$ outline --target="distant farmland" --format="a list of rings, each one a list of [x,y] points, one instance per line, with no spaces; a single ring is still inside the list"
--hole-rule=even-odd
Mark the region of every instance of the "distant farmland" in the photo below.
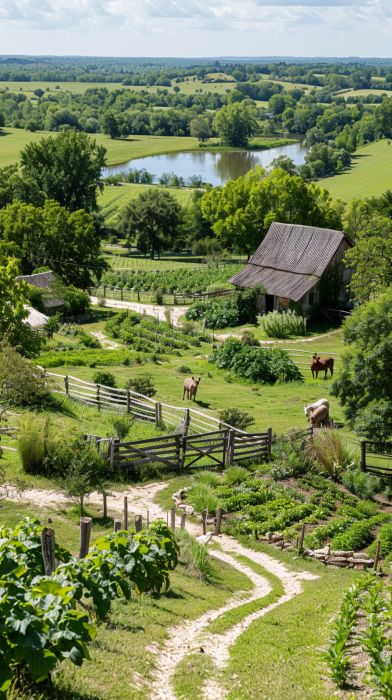
[[[388,189],[392,189],[392,141],[382,140],[360,148],[354,155],[351,168],[342,174],[333,177],[320,180],[319,184],[330,191],[332,195],[336,196],[347,202],[355,198],[361,198],[380,195]]]

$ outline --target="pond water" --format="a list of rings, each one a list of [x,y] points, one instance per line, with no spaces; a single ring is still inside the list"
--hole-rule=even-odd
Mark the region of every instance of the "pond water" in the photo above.
[[[200,176],[203,182],[207,182],[214,186],[225,184],[229,179],[234,179],[244,175],[250,170],[258,166],[267,167],[279,156],[287,156],[293,160],[296,165],[304,164],[307,149],[301,142],[263,150],[252,150],[213,152],[201,150],[180,152],[169,154],[151,156],[132,160],[120,165],[110,166],[104,169],[103,178],[133,169],[145,169],[153,175],[156,183],[164,173],[174,173],[186,180],[193,176]]]

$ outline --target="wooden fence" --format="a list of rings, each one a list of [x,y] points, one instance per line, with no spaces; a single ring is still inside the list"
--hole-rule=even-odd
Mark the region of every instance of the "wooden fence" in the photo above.
[[[156,297],[156,292],[149,290],[136,290],[123,288],[107,285],[103,285],[98,287],[90,287],[86,290],[90,296],[111,300],[153,304],[157,304]],[[216,290],[212,292],[191,293],[193,292],[164,292],[160,300],[160,305],[189,305],[198,300],[207,300],[212,298],[229,296],[233,294],[235,289],[228,289]]]
[[[135,441],[122,442],[116,439],[102,440],[93,436],[85,436],[90,440],[94,441],[99,451],[106,455],[111,467],[115,470],[120,471],[122,475],[129,476],[133,469],[139,465],[147,463],[160,463],[169,471],[177,471],[198,468],[221,468],[246,461],[251,462],[266,462],[271,460],[272,436],[271,428],[266,433],[250,434],[239,434],[233,429],[225,429],[193,435],[183,435],[179,433],[161,437]]]
[[[392,479],[392,442],[387,442],[361,441],[361,468],[362,470],[387,479]]]
[[[315,351],[313,348],[317,346],[316,340],[312,349],[306,350],[301,350],[295,345],[287,347],[284,347],[280,345],[275,345],[261,346],[262,348],[267,350],[276,349],[281,349],[288,353],[289,356],[302,373],[307,372],[310,374],[311,370],[312,359]],[[322,357],[333,357],[335,361],[334,364],[334,375],[339,372],[340,364],[340,356],[335,353],[331,353],[327,351],[322,351],[318,353]],[[323,369],[318,376],[323,377],[324,375]],[[328,378],[330,375],[329,370],[328,372]]]
[[[88,382],[72,376],[49,372],[44,370],[45,375],[52,381],[53,390],[70,398],[95,407],[99,410],[112,410],[128,414],[139,420],[146,421],[158,426],[162,424],[172,428],[179,433],[203,433],[216,431],[222,429],[233,429],[231,426],[191,407],[179,407],[164,403],[130,390],[114,388]],[[244,432],[237,430],[238,434]]]

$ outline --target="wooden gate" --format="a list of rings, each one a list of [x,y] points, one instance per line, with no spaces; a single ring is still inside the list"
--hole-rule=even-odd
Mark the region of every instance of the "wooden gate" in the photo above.
[[[224,468],[226,464],[227,434],[226,430],[188,436],[183,439],[182,465],[187,468],[196,466]]]
[[[145,440],[129,442],[120,442],[117,440],[112,440],[109,453],[109,457],[110,465],[128,473],[134,467],[143,463],[156,462],[163,464],[169,469],[178,470],[181,466],[181,435],[171,435],[165,437],[153,438]]]
[[[361,441],[361,468],[362,470],[376,475],[383,478],[392,479],[392,442]]]
[[[272,429],[264,433],[248,434],[241,434],[234,431],[229,431],[228,445],[227,464],[230,465],[234,463],[246,461],[263,462],[268,462],[271,458],[272,436]]]

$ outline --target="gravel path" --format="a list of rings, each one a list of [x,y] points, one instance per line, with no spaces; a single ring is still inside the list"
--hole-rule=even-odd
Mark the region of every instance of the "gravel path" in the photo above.
[[[150,650],[156,654],[155,668],[151,686],[151,700],[176,700],[172,684],[172,678],[180,662],[189,655],[202,649],[212,660],[218,672],[226,666],[230,657],[230,649],[240,636],[253,622],[301,593],[303,580],[313,580],[318,578],[307,571],[293,572],[271,555],[255,551],[240,544],[233,538],[222,534],[214,540],[219,542],[220,550],[212,548],[208,551],[211,556],[229,564],[248,577],[254,585],[250,593],[238,592],[222,607],[205,613],[195,620],[184,622],[168,630],[168,638],[162,649],[152,645]],[[222,634],[208,632],[210,623],[229,611],[253,601],[262,600],[271,590],[271,585],[265,577],[257,573],[251,567],[236,559],[235,555],[241,555],[256,563],[275,576],[279,578],[283,586],[284,593],[277,601],[244,617],[239,623],[235,624]],[[120,492],[113,492],[107,499],[108,511],[121,513],[123,505],[123,497],[127,496],[130,511],[145,516],[148,509],[151,520],[167,516],[154,501],[157,494],[168,485],[161,482],[142,486],[135,486]],[[37,506],[50,506],[61,505],[69,501],[63,492],[37,489],[26,490],[21,494],[10,486],[6,495],[10,500],[33,503]],[[205,700],[224,700],[227,693],[225,688],[215,679],[206,683],[201,696]],[[198,524],[187,522],[187,529],[195,536],[201,535],[201,528]],[[91,503],[102,505],[102,498],[100,494],[94,493],[86,500]],[[177,516],[176,525],[180,524]]]
[[[171,315],[171,323],[175,326],[180,325],[180,319],[186,312],[189,307],[187,306],[164,306],[123,301],[119,300],[106,299],[106,306],[110,308],[127,309],[134,311],[140,314],[145,314],[156,317],[161,321],[166,321],[165,311],[169,308]],[[90,300],[93,305],[98,305],[98,298],[91,295]]]

